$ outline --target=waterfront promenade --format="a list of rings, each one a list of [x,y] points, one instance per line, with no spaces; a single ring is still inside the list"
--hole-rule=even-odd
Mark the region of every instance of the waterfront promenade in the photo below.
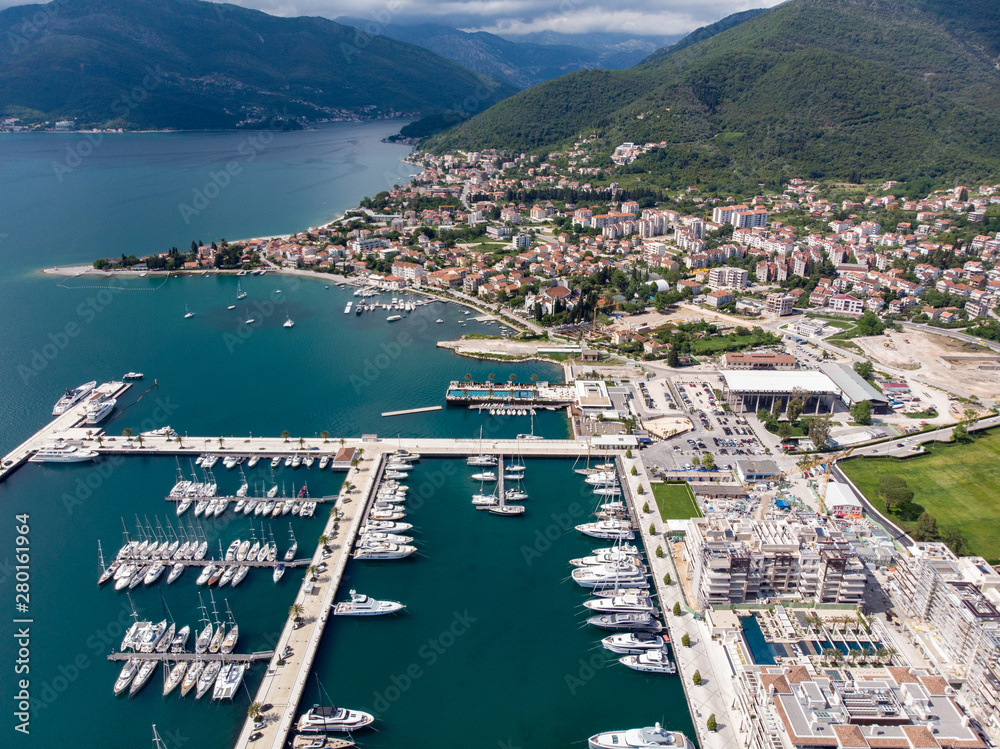
[[[733,749],[746,746],[749,738],[738,731],[742,723],[737,705],[732,669],[727,666],[725,654],[719,646],[712,642],[705,621],[696,620],[683,597],[677,573],[671,561],[669,543],[663,535],[667,525],[661,521],[651,490],[651,481],[638,451],[633,451],[634,458],[621,458],[620,472],[625,493],[638,520],[639,530],[667,628],[681,681],[701,749]],[[709,731],[706,721],[711,714],[716,715],[717,731]],[[692,682],[695,671],[701,672],[702,684],[698,687]],[[676,602],[681,604],[682,616],[676,616],[671,612]],[[690,647],[684,647],[681,642],[685,633],[690,637]],[[651,511],[645,514],[641,509],[647,501]],[[672,583],[664,584],[664,576],[669,573]],[[665,556],[658,557],[655,550],[660,546]],[[633,467],[637,469],[637,476],[630,475]],[[656,532],[650,535],[651,524]],[[641,485],[643,494],[637,493]]]

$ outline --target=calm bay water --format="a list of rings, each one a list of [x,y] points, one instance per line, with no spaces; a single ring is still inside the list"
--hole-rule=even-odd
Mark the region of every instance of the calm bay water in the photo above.
[[[36,273],[39,267],[90,262],[94,257],[188,246],[190,241],[284,233],[319,223],[406,176],[405,149],[380,143],[399,123],[343,124],[308,133],[276,134],[204,210],[187,222],[178,208],[223,164],[245,152],[246,134],[109,135],[60,180],[53,167],[82,142],[80,135],[0,138],[0,259],[0,452],[5,452],[49,421],[52,404],[64,388],[138,369],[147,377],[122,398],[108,433],[170,425],[184,433],[239,439],[250,434],[332,435],[431,436],[511,436],[529,429],[528,418],[492,418],[463,408],[385,419],[382,411],[442,404],[450,378],[561,379],[560,367],[538,363],[514,365],[471,361],[435,347],[436,340],[498,329],[469,321],[457,305],[428,304],[391,325],[383,314],[343,315],[352,293],[316,279],[274,275],[239,279],[249,296],[235,307],[237,278],[61,279]],[[334,700],[380,713],[379,731],[358,738],[361,746],[493,746],[498,740],[525,747],[569,746],[598,729],[663,722],[691,734],[678,680],[654,680],[609,662],[571,689],[595,651],[598,634],[581,627],[583,594],[568,581],[566,560],[594,547],[570,530],[528,565],[524,552],[586,492],[566,461],[534,461],[529,464],[529,512],[524,519],[497,518],[472,510],[466,467],[454,461],[427,461],[409,482],[421,499],[411,515],[422,557],[403,563],[349,565],[347,585],[408,603],[407,615],[384,621],[335,621],[324,639],[317,672]],[[31,526],[31,693],[37,705],[25,747],[54,747],[69,737],[80,747],[146,746],[155,721],[171,749],[225,746],[233,740],[263,671],[257,665],[232,705],[161,697],[159,675],[133,702],[110,693],[118,668],[104,657],[119,641],[129,613],[126,596],[96,586],[98,540],[109,559],[121,542],[122,522],[179,523],[162,497],[174,481],[174,459],[130,458],[84,466],[25,466],[0,488],[0,601],[13,606],[14,515],[28,512]],[[242,630],[240,651],[267,649],[279,631],[303,572],[291,572],[275,587],[266,573],[252,573],[240,588],[215,598],[221,613],[227,600]],[[142,615],[159,620],[167,608],[179,623],[197,625],[198,597],[191,569],[173,585],[132,591]],[[13,625],[8,615],[0,623],[0,652],[7,676],[0,680],[3,736],[13,735]],[[307,479],[313,495],[337,492],[341,476],[280,469],[275,478],[291,489]],[[228,516],[202,524],[215,543],[249,535],[251,521]],[[535,433],[564,438],[570,432],[562,414],[544,412],[535,421]],[[291,521],[304,553],[312,550],[322,519]],[[287,518],[269,524],[281,550],[289,543]],[[239,477],[220,469],[220,488],[233,492]],[[412,662],[422,674],[403,690],[400,679]],[[455,639],[432,661],[429,654],[446,631]],[[264,462],[248,478],[261,482],[270,475]]]

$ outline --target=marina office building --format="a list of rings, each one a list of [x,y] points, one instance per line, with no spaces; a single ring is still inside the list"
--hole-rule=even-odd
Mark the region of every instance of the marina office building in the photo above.
[[[805,414],[832,413],[841,397],[841,391],[828,375],[811,370],[789,371],[744,370],[720,370],[723,380],[723,398],[736,413],[755,412],[762,408],[771,409],[776,401],[781,404],[782,413],[792,399],[801,398],[805,401]]]
[[[690,520],[684,544],[692,579],[692,587],[701,606],[737,604],[762,599],[789,601],[812,601],[818,603],[858,604],[862,602],[867,577],[863,565],[841,532],[817,516],[802,517],[791,515],[760,520],[748,518],[733,519],[718,512]]]

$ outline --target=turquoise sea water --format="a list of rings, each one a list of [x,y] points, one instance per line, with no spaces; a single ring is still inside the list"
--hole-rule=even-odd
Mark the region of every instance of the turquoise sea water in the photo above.
[[[39,275],[37,268],[221,237],[284,233],[327,220],[408,169],[399,163],[406,150],[378,142],[398,125],[380,122],[278,136],[190,226],[176,209],[202,179],[240,147],[244,134],[131,135],[106,141],[60,182],[51,167],[77,135],[0,140],[0,259],[0,451],[4,453],[50,420],[51,405],[66,387],[140,370],[147,376],[122,398],[108,433],[170,425],[188,435],[293,434],[472,437],[480,432],[509,437],[529,429],[527,418],[491,418],[463,408],[383,419],[382,411],[443,404],[447,382],[469,375],[560,380],[561,368],[541,363],[510,365],[466,360],[433,345],[440,339],[498,328],[468,322],[458,306],[431,304],[390,325],[383,314],[343,315],[352,292],[312,279],[273,275],[239,279],[249,296],[234,309],[237,278],[61,279]],[[472,510],[467,468],[455,461],[427,461],[414,472],[414,493],[423,500],[411,512],[422,557],[403,563],[351,563],[346,584],[408,603],[407,615],[384,621],[335,621],[325,637],[317,671],[334,700],[380,713],[379,730],[359,737],[361,746],[569,746],[598,730],[660,721],[691,733],[679,683],[672,677],[658,681],[606,663],[595,633],[581,627],[583,594],[567,581],[567,560],[594,547],[561,522],[584,486],[565,461],[529,463],[529,512],[525,518],[498,518]],[[0,486],[0,601],[13,613],[15,516],[31,516],[31,694],[36,703],[29,738],[14,734],[13,615],[0,616],[2,744],[49,748],[70,739],[79,747],[148,746],[154,721],[171,749],[226,746],[233,740],[264,666],[254,667],[233,704],[160,697],[159,675],[133,702],[111,696],[118,667],[105,659],[129,619],[126,596],[96,586],[98,540],[109,559],[121,542],[122,517],[131,531],[138,518],[178,524],[164,498],[177,470],[173,458],[130,458],[76,466],[27,465]],[[224,596],[241,626],[241,651],[266,649],[280,628],[303,572],[290,571],[278,587],[261,571]],[[161,619],[166,606],[179,623],[198,624],[195,575],[190,569],[173,585],[132,591],[143,616]],[[307,479],[313,495],[337,492],[339,475],[279,469],[275,478],[290,489]],[[250,532],[250,521],[228,515],[202,524],[208,537],[227,543]],[[563,414],[545,412],[535,422],[535,432],[551,437],[569,436]],[[291,520],[304,553],[313,549],[322,519]],[[288,517],[269,523],[280,549],[288,544]],[[219,466],[220,488],[233,492],[239,477]],[[412,663],[421,673],[405,690],[400,685]],[[535,534],[556,528],[550,549]],[[261,481],[270,475],[263,462],[249,477]]]

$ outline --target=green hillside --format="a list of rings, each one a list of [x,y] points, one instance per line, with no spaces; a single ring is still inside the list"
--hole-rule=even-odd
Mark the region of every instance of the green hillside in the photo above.
[[[407,113],[429,114],[452,110],[479,110],[514,92],[514,88],[471,72],[420,47],[379,36],[367,36],[353,28],[320,18],[279,18],[237,6],[185,0],[57,0],[47,5],[19,6],[0,11],[0,113],[34,119],[75,119],[81,124],[112,124],[142,127],[217,128],[279,116],[287,120],[314,120],[354,114]]]
[[[910,176],[973,178],[1000,169],[1000,80],[996,60],[1000,52],[1000,5],[992,0],[969,0],[959,5],[943,0],[791,0],[717,35],[623,71],[578,72],[519,93],[427,143],[434,150],[495,147],[544,151],[583,134],[597,133],[606,150],[623,141],[676,143],[642,157],[625,170],[662,183],[771,183],[789,175],[857,180],[865,177]]]

